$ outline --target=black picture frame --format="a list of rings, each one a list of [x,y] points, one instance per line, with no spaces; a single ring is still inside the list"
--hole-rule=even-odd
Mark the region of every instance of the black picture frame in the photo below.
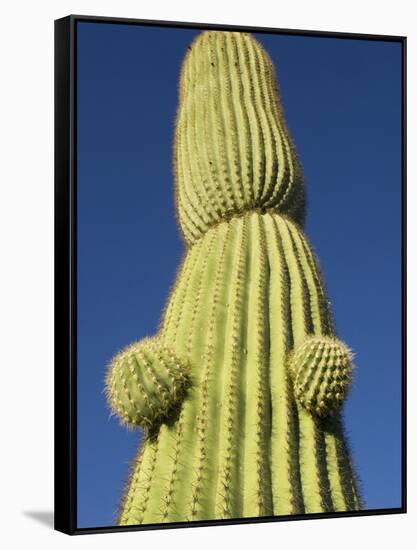
[[[379,515],[407,513],[406,440],[406,211],[406,37],[258,27],[118,18],[74,15],[55,20],[55,388],[55,529],[69,535],[186,527],[252,523],[289,520]],[[402,304],[402,373],[402,503],[400,508],[345,512],[251,518],[144,525],[78,528],[76,522],[77,512],[76,491],[77,469],[77,366],[76,361],[77,339],[76,323],[77,319],[77,242],[76,218],[77,178],[76,174],[77,158],[76,130],[77,122],[76,72],[77,68],[76,46],[77,42],[77,23],[82,21],[110,24],[132,25],[253,32],[305,36],[336,37],[362,40],[391,41],[400,43],[402,51],[402,102],[401,109],[402,129],[401,133],[402,167],[401,177],[402,231],[402,286],[401,290]]]

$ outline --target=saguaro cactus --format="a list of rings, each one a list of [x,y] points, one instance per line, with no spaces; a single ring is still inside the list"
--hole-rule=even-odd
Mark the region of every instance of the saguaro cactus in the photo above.
[[[335,334],[330,307],[316,260],[302,229],[304,217],[304,191],[301,169],[282,113],[273,66],[262,46],[247,33],[207,31],[200,34],[190,46],[182,67],[174,149],[177,206],[180,226],[186,242],[186,252],[157,335],[133,345],[118,354],[110,366],[105,381],[110,405],[124,423],[144,428],[144,440],[132,470],[120,509],[119,524],[134,524],[298,514],[361,509],[358,488],[342,426],[340,409],[352,375],[352,354]]]

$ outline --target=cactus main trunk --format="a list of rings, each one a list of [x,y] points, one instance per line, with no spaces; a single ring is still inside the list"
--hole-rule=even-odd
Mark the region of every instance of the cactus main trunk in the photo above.
[[[119,515],[120,525],[285,515],[361,509],[357,484],[342,426],[340,409],[349,385],[352,368],[350,351],[336,336],[328,300],[315,257],[302,230],[304,215],[304,192],[302,176],[280,105],[273,67],[264,49],[248,34],[209,31],[201,34],[188,52],[182,70],[174,152],[178,215],[187,248],[157,336],[127,348],[113,360],[106,380],[109,403],[122,422],[145,428],[145,437],[126,488]]]
[[[277,214],[252,212],[236,217],[209,230],[187,253],[161,327],[160,338],[165,345],[190,358],[192,389],[182,408],[179,418],[171,424],[162,424],[157,434],[150,436],[133,471],[120,518],[120,524],[150,523],[209,519],[250,517],[359,509],[359,500],[349,456],[338,415],[328,418],[314,417],[294,400],[286,358],[289,352],[309,335],[326,335],[332,333],[332,322],[315,260],[304,235],[294,223]]]

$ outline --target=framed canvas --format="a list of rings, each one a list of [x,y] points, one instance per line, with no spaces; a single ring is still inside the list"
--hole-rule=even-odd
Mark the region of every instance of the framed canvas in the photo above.
[[[405,211],[406,37],[77,16],[56,20],[55,26],[55,528],[70,534],[397,513],[406,512],[405,393]]]

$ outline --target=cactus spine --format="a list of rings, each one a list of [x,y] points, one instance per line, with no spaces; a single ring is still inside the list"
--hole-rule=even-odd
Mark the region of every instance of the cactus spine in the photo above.
[[[304,190],[301,170],[284,120],[272,63],[260,44],[248,34],[211,31],[201,33],[189,49],[182,68],[174,153],[178,215],[187,250],[157,336],[128,348],[112,361],[105,381],[110,405],[125,423],[146,427],[146,436],[133,467],[120,509],[119,525],[250,517],[361,509],[358,488],[342,426],[340,410],[352,374],[351,352],[336,336],[329,305],[317,262],[302,229],[304,214]]]

